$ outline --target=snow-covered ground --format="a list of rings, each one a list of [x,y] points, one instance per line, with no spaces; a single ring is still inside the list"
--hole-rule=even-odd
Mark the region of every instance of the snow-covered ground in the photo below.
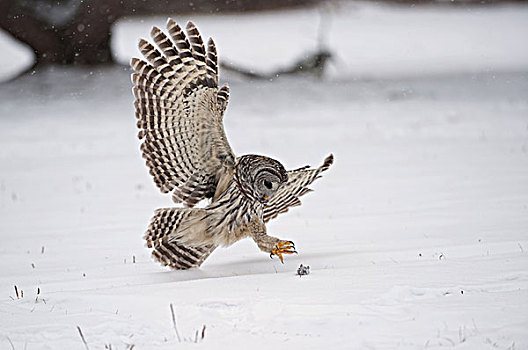
[[[235,153],[261,153],[280,159],[288,168],[318,164],[332,151],[336,163],[303,199],[303,206],[280,216],[268,225],[269,233],[295,241],[300,255],[286,257],[284,266],[261,252],[250,239],[226,249],[218,249],[199,270],[167,271],[151,260],[141,238],[154,208],[171,205],[170,197],[158,194],[139,155],[128,70],[124,67],[95,70],[50,69],[0,87],[0,349],[85,349],[77,328],[81,329],[89,348],[140,349],[208,348],[383,349],[459,348],[464,349],[528,349],[528,47],[522,43],[528,31],[528,6],[454,8],[446,7],[400,8],[359,4],[352,6],[325,9],[328,47],[338,54],[328,75],[321,81],[310,77],[282,78],[270,81],[249,81],[225,73],[220,79],[230,81],[231,99],[224,125]],[[264,71],[283,65],[316,46],[319,10],[282,13],[192,18],[199,28],[216,39],[220,57]],[[115,30],[117,59],[126,63],[139,36],[146,36],[152,24],[163,25],[164,18],[122,21]],[[8,50],[22,66],[28,61],[26,50],[11,46]],[[294,274],[300,263],[311,266],[311,275],[300,278]],[[174,308],[182,344],[177,340],[171,320],[170,303]],[[195,332],[205,325],[205,338],[194,345]],[[14,58],[2,54],[0,67]]]

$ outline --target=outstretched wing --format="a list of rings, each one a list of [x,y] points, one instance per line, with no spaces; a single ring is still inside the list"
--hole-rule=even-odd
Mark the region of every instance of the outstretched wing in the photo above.
[[[313,190],[307,187],[317,178],[321,177],[320,173],[328,169],[333,162],[333,155],[329,155],[318,169],[308,169],[308,166],[287,172],[288,176],[288,182],[281,187],[269,200],[264,207],[264,212],[263,216],[264,222],[267,222],[277,216],[277,215],[288,211],[289,207],[301,205],[299,197]]]
[[[218,65],[215,44],[210,38],[206,50],[202,38],[193,23],[189,22],[186,28],[187,34],[170,18],[167,23],[168,36],[156,27],[152,27],[151,36],[157,48],[142,38],[139,42],[139,48],[146,61],[135,58],[131,59],[131,65],[135,72],[132,76],[137,123],[140,130],[138,136],[142,140],[141,151],[155,183],[164,194],[173,191],[173,201],[191,207],[204,198],[209,198],[213,196],[220,178],[233,172],[234,156],[223,129],[222,118],[228,103],[229,91],[227,84],[218,89]]]

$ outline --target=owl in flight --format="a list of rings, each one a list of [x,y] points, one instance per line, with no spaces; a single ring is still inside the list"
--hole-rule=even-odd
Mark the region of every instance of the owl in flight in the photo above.
[[[199,266],[219,246],[228,246],[245,237],[251,237],[262,251],[278,257],[283,263],[283,255],[296,253],[294,242],[267,235],[265,223],[291,207],[302,204],[298,198],[311,190],[307,187],[333,163],[333,155],[328,156],[319,168],[311,169],[307,166],[294,170],[286,171],[282,164],[276,160],[260,155],[235,156],[227,140],[223,126],[223,117],[228,103],[229,89],[227,85],[219,87],[217,54],[213,40],[209,39],[206,48],[200,34],[194,24],[189,22],[186,27],[186,33],[170,18],[167,24],[168,36],[157,27],[152,27],[151,36],[156,47],[141,38],[139,48],[146,60],[131,59],[135,111],[142,154],[153,178],[162,193],[171,193],[174,203],[183,203],[184,207],[156,209],[145,236],[147,246],[153,249],[153,257],[161,263],[174,269],[187,269]],[[202,208],[193,208],[201,199],[210,199],[210,203]]]

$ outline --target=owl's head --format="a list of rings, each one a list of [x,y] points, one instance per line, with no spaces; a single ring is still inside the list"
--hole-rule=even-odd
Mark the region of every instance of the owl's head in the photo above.
[[[288,179],[286,171],[281,163],[271,158],[258,155],[245,155],[239,158],[236,167],[236,175],[238,183],[243,193],[247,196],[264,204],[270,197],[274,195],[277,191]]]

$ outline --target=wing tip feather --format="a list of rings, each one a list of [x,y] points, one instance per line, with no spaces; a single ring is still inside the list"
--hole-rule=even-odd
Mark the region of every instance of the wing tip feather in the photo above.
[[[186,30],[188,31],[194,29],[192,28],[196,28],[195,24],[191,21],[188,21],[186,24]]]
[[[151,29],[150,34],[152,38],[156,37],[160,32],[162,32],[160,28],[156,26],[153,26]]]
[[[327,168],[332,165],[334,161],[334,157],[332,153],[330,155],[325,158],[323,166],[327,167]]]
[[[330,155],[326,157],[323,163],[318,169],[318,173],[325,171],[332,165],[334,161],[334,157],[333,154],[330,154]]]

